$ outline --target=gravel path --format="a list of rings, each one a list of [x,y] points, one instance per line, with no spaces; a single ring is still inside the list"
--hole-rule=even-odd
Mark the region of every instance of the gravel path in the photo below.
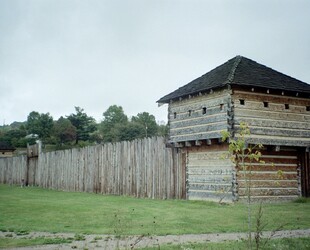
[[[50,250],[87,249],[135,249],[143,247],[159,246],[165,244],[182,244],[187,243],[220,242],[232,240],[239,240],[247,237],[245,233],[213,233],[211,234],[196,234],[176,235],[158,236],[150,237],[134,236],[118,239],[113,236],[105,235],[84,235],[85,239],[86,240],[76,241],[71,242],[73,243],[52,245],[45,245],[29,247],[13,248],[20,250],[33,250],[35,249]],[[0,238],[8,237],[8,233],[10,238],[30,238],[43,237],[54,238],[58,237],[65,238],[74,238],[75,234],[66,233],[59,233],[55,234],[39,232],[32,232],[26,235],[20,236],[13,233],[4,232],[0,232]],[[283,238],[310,237],[310,229],[303,230],[295,230],[279,231],[275,233],[269,232],[264,232],[262,237]]]

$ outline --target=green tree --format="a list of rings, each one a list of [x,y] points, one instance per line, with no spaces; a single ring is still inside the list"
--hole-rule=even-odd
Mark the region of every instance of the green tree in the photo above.
[[[121,124],[117,126],[118,128],[118,137],[119,141],[130,141],[136,139],[145,137],[144,136],[144,129],[142,125],[138,123],[134,122],[128,122],[127,124],[121,125]]]
[[[139,124],[142,129],[141,134],[140,132],[140,137],[151,137],[157,135],[158,127],[157,123],[156,122],[155,117],[147,112],[141,112],[143,113],[138,113],[137,116],[133,116],[131,120],[133,122]],[[136,127],[138,127],[137,125]]]
[[[111,105],[103,114],[103,121],[101,122],[100,129],[103,136],[103,141],[106,142],[113,142],[120,141],[122,136],[121,135],[122,131],[128,124],[128,118],[125,114],[122,107],[115,105]]]
[[[76,139],[77,133],[77,130],[75,126],[73,126],[70,120],[65,118],[61,116],[54,124],[53,131],[53,133],[56,139],[57,143],[62,144],[77,140]]]
[[[120,124],[128,122],[128,118],[125,114],[123,108],[120,106],[115,105],[111,105],[103,114],[104,120],[103,120],[106,125],[110,127],[115,125],[116,124]]]
[[[20,128],[15,129],[11,129],[5,132],[0,132],[0,141],[4,142],[8,145],[18,148],[19,147],[26,147],[28,142],[29,143],[31,144],[35,143],[35,139],[31,138],[26,138],[27,133],[25,128],[24,126],[20,126]]]
[[[250,129],[247,123],[243,122],[240,122],[240,128],[238,132],[238,136],[235,138],[231,136],[230,132],[226,131],[222,131],[222,140],[225,141],[229,138],[229,151],[231,158],[235,165],[237,170],[243,173],[243,177],[245,181],[245,190],[247,201],[247,212],[248,234],[247,249],[253,249],[252,228],[252,203],[251,186],[252,164],[254,162],[259,162],[264,163],[260,159],[262,155],[260,151],[263,147],[263,144],[251,145],[247,143],[246,139],[250,134]],[[260,232],[258,227],[255,235],[256,241],[256,249],[260,248],[259,247],[259,242]],[[260,223],[261,214],[260,217],[257,221],[256,227]]]
[[[75,128],[76,128],[76,144],[78,144],[79,140],[87,141],[90,137],[90,134],[95,131],[96,131],[96,122],[94,118],[86,114],[83,109],[79,107],[75,107],[76,114],[71,114],[67,117]]]
[[[158,125],[158,129],[157,134],[158,136],[162,136],[164,137],[168,136],[168,134],[169,130],[168,125],[166,125],[160,124],[162,125]]]
[[[26,128],[29,134],[37,134],[41,140],[45,142],[51,135],[52,130],[53,126],[53,120],[52,115],[51,117],[49,113],[43,114],[45,113],[39,113],[35,111],[33,111],[28,115],[27,120]]]

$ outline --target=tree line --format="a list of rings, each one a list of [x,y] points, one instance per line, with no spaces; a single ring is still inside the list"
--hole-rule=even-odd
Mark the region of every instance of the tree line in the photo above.
[[[27,143],[32,144],[39,140],[43,141],[43,145],[54,145],[58,148],[66,148],[76,146],[83,146],[96,143],[114,142],[127,140],[128,141],[145,137],[160,136],[167,136],[167,125],[160,125],[156,123],[155,117],[147,112],[142,112],[130,118],[125,114],[122,106],[112,105],[103,114],[103,118],[101,122],[97,123],[93,117],[87,115],[83,108],[75,107],[75,112],[65,117],[61,116],[58,120],[54,120],[52,116],[48,113],[40,113],[36,111],[30,112],[26,122],[15,122],[10,125],[0,126],[0,140],[10,146],[17,147],[26,147]]]

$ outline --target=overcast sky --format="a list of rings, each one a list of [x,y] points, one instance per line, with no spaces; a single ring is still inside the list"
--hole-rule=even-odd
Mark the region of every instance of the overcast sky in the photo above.
[[[156,101],[162,97],[237,55],[242,55],[305,82],[310,83],[310,0],[261,0],[257,1],[205,0],[82,0],[0,0],[0,124],[9,124],[15,121],[25,121],[30,112],[50,113],[54,119],[74,113],[74,105],[83,108],[87,114],[93,116],[98,122],[102,120],[102,113],[112,104],[121,105],[128,117],[145,111],[155,115],[157,121],[167,121],[167,105],[158,108]]]

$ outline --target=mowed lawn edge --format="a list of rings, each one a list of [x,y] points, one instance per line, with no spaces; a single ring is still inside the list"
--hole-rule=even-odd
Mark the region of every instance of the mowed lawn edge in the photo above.
[[[246,205],[240,203],[223,205],[213,202],[178,200],[161,200],[143,199],[121,196],[108,196],[99,194],[57,191],[44,189],[36,187],[21,187],[5,185],[0,185],[0,231],[38,231],[55,233],[60,232],[67,232],[87,234],[139,235],[198,234],[204,233],[237,232],[243,232],[247,230],[247,212]],[[280,203],[269,203],[263,205],[263,221],[266,225],[265,230],[274,230],[280,227],[286,230],[291,229],[303,229],[310,228],[310,204],[309,199],[305,199],[303,203],[290,202]],[[257,205],[252,207],[254,216]],[[253,229],[255,225],[253,216]]]

